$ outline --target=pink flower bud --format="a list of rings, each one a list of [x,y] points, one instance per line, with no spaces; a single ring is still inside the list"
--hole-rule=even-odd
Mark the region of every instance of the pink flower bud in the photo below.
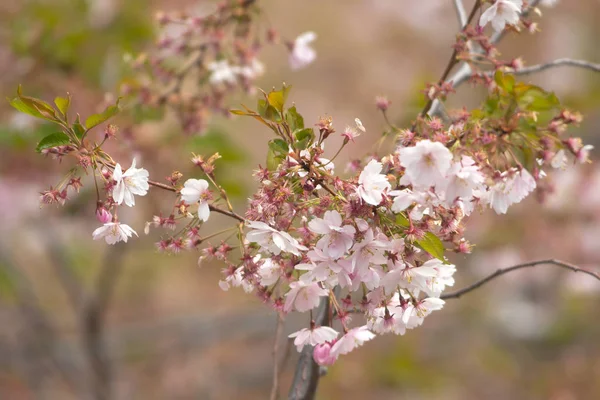
[[[110,212],[103,206],[98,206],[96,212],[96,217],[98,221],[104,224],[108,223],[112,221],[112,216]]]
[[[334,364],[337,358],[333,355],[331,353],[332,344],[328,342],[320,344],[316,345],[314,349],[313,354],[314,361],[318,364],[322,366],[329,366]]]

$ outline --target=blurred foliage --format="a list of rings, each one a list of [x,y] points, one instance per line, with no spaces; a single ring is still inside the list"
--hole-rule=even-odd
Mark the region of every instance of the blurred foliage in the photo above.
[[[129,0],[117,3],[106,2],[109,6],[116,7],[113,14],[93,9],[92,4],[99,3],[86,0],[57,0],[49,2],[42,0],[31,0],[26,2],[16,17],[8,21],[11,31],[12,47],[17,56],[34,57],[47,68],[57,68],[68,74],[76,73],[95,85],[101,84],[103,69],[106,63],[115,61],[107,59],[107,55],[112,51],[119,57],[125,52],[137,51],[153,37],[153,31],[146,0]]]

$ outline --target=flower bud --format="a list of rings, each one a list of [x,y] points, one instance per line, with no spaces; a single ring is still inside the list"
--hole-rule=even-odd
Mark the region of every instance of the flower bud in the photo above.
[[[102,202],[99,202],[96,211],[96,217],[99,222],[104,224],[108,223],[112,221],[112,216],[110,212],[103,206]]]
[[[329,366],[334,364],[336,360],[335,356],[331,354],[332,345],[328,342],[316,345],[313,352],[313,358],[316,363],[322,366]]]

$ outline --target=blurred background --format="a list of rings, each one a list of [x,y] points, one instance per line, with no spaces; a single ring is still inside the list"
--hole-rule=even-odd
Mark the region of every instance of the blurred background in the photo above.
[[[93,185],[87,185],[63,207],[39,207],[39,192],[58,182],[68,167],[34,153],[35,145],[50,129],[17,113],[3,101],[0,114],[0,399],[163,399],[264,399],[270,393],[276,316],[240,289],[222,293],[217,284],[221,276],[218,262],[197,264],[198,253],[163,255],[154,250],[162,232],[154,231],[124,246],[107,247],[105,243],[92,241],[91,232],[96,227]],[[598,311],[600,282],[548,265],[509,274],[458,300],[449,300],[443,312],[428,318],[424,326],[401,337],[383,336],[341,359],[320,382],[318,399],[540,399],[567,400],[600,398],[600,322]],[[376,95],[387,95],[393,104],[388,114],[400,125],[407,125],[422,106],[422,87],[440,75],[451,52],[457,25],[451,0],[373,0],[289,1],[263,0],[267,20],[288,40],[309,29],[317,32],[317,62],[302,71],[290,71],[284,46],[270,47],[261,58],[268,69],[258,83],[265,90],[285,82],[294,86],[291,96],[308,125],[329,114],[339,131],[359,117],[368,130],[335,164],[340,173],[349,159],[363,155],[379,137],[385,123],[373,104]],[[4,0],[0,2],[0,93],[12,98],[19,83],[26,93],[50,100],[69,91],[73,96],[74,108],[84,116],[96,112],[108,93],[114,93],[124,75],[123,54],[148,50],[158,35],[153,16],[160,9],[200,12],[212,2],[192,0]],[[533,196],[501,217],[489,212],[470,218],[468,236],[477,246],[469,257],[455,257],[457,289],[496,270],[524,261],[556,257],[600,272],[600,166],[592,164],[553,173],[555,192],[542,205]],[[264,161],[269,133],[253,120],[215,118],[204,136],[183,136],[177,124],[168,118],[136,127],[126,142],[134,142],[138,162],[159,180],[178,168],[187,176],[197,173],[187,161],[191,153],[222,153],[219,172],[240,211],[256,185],[248,172]],[[565,56],[600,62],[600,4],[599,0],[563,1],[553,8],[544,8],[539,34],[510,35],[498,46],[506,59],[522,55],[527,66]],[[600,75],[563,67],[525,78],[556,92],[565,105],[584,114],[584,123],[569,133],[600,149]],[[146,219],[171,207],[170,199],[153,189],[124,218],[141,234]],[[297,357],[294,347],[279,353],[283,366],[281,393],[287,393]],[[483,94],[464,84],[448,106],[475,106]],[[115,159],[128,166],[132,147],[123,140],[110,148]],[[301,321],[290,316],[285,327],[286,335],[300,327]],[[229,222],[215,215],[210,220],[211,229]],[[255,100],[241,96],[232,105]]]

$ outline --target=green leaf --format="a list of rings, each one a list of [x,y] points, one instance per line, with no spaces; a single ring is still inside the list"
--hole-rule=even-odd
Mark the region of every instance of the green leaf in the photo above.
[[[410,223],[407,217],[403,214],[397,214],[396,217],[396,224],[404,228],[408,228],[410,225]]]
[[[53,121],[59,121],[56,115],[56,111],[51,105],[47,103],[42,100],[22,95],[22,89],[20,84],[17,89],[17,93],[18,97],[29,109],[34,110],[41,114],[41,118]]]
[[[268,103],[272,106],[277,110],[282,113],[288,96],[292,86],[286,86],[284,85],[282,89],[278,91],[271,91],[267,96]]]
[[[503,73],[503,72],[499,70],[494,74],[494,79],[498,87],[509,93],[513,93],[514,88],[515,84],[515,79],[513,75]]]
[[[247,111],[235,109],[230,109],[229,112],[235,115],[250,116],[254,115],[255,114]]]
[[[519,106],[524,109],[532,111],[548,111],[560,107],[560,102],[554,93],[547,92],[536,86],[530,85],[518,84],[515,89]]]
[[[276,154],[281,155],[287,155],[289,152],[289,147],[287,143],[283,140],[278,138],[277,139],[273,139],[268,142],[268,145],[269,149],[273,150]]]
[[[427,252],[434,257],[445,262],[444,255],[445,248],[442,242],[437,236],[430,232],[427,232],[422,240],[416,240],[416,244],[422,249]]]
[[[92,115],[86,119],[85,123],[85,127],[89,130],[98,125],[101,124],[114,116],[119,113],[120,109],[119,104],[119,99],[116,104],[108,107],[101,113]]]
[[[58,146],[69,145],[70,141],[69,137],[64,133],[60,132],[56,132],[49,135],[43,138],[38,144],[36,148],[36,151],[40,152],[45,149],[54,147]]]
[[[268,142],[268,148],[266,164],[267,162],[267,168],[272,171],[277,169],[277,168],[285,158],[289,152],[289,148],[287,143],[281,139],[273,139]]]
[[[60,97],[56,97],[54,101],[58,109],[66,119],[67,116],[71,101],[71,97],[69,96],[66,98]]]
[[[30,106],[25,103],[19,98],[15,98],[11,100],[9,100],[11,106],[18,110],[19,111],[37,118],[45,119],[45,117],[35,108],[30,107]]]
[[[73,129],[77,137],[80,139],[83,137],[86,131],[86,130],[79,122],[75,122],[72,126]]]
[[[305,128],[294,132],[294,136],[296,140],[294,144],[297,149],[303,150],[307,148],[314,140],[315,135],[312,128]]]
[[[285,119],[287,123],[290,127],[291,131],[294,132],[298,130],[304,129],[304,121],[302,115],[298,113],[295,106],[291,106],[285,113]]]
[[[260,116],[267,120],[275,122],[281,122],[281,113],[273,106],[268,103],[267,100],[259,99],[258,102],[258,112]]]

